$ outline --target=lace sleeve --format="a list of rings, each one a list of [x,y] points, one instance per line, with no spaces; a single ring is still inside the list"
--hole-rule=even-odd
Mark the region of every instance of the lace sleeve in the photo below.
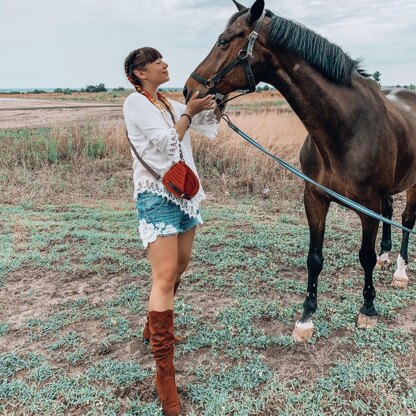
[[[168,125],[159,110],[144,97],[139,94],[131,94],[125,102],[123,109],[128,130],[134,128],[140,130],[153,145],[163,154],[168,158],[176,162],[180,160],[179,137],[175,128]]]
[[[177,163],[180,159],[180,154],[179,137],[177,132],[175,128],[171,128],[167,130],[167,135],[160,135],[151,137],[150,139],[157,148],[170,159]]]
[[[206,110],[199,113],[193,117],[190,127],[194,130],[202,134],[208,138],[212,139],[216,137],[217,133],[217,122],[215,114],[213,110]]]

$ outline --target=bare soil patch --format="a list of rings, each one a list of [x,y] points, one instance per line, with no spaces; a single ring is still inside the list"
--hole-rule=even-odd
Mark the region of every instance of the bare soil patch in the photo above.
[[[73,101],[63,101],[42,99],[24,98],[0,98],[0,129],[36,128],[69,125],[76,123],[84,123],[93,121],[114,124],[119,124],[123,123],[122,103],[88,103]]]
[[[17,325],[31,318],[43,318],[49,314],[54,306],[84,297],[90,297],[90,301],[94,304],[104,302],[113,297],[120,285],[135,281],[132,277],[126,275],[108,276],[107,277],[95,274],[85,278],[63,274],[55,271],[35,270],[24,268],[8,275],[5,285],[0,289],[0,304],[8,306],[0,311],[0,322],[7,321],[12,324]]]

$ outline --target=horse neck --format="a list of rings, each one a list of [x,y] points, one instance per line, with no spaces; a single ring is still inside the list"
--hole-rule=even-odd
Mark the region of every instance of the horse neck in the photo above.
[[[279,53],[279,65],[273,65],[273,61],[266,80],[279,90],[300,119],[309,133],[314,138],[318,138],[323,142],[327,142],[329,146],[335,137],[340,137],[341,131],[345,137],[352,128],[351,120],[353,119],[352,115],[357,111],[353,103],[352,96],[354,92],[352,88],[338,85],[328,80],[303,59],[291,55],[283,61]]]

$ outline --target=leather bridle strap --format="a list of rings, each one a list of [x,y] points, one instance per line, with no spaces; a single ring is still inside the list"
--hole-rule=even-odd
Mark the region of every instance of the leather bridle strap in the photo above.
[[[250,34],[248,38],[248,43],[245,49],[240,50],[236,59],[222,69],[210,79],[205,79],[194,71],[190,76],[208,88],[208,93],[215,95],[217,102],[220,101],[219,105],[226,102],[220,102],[225,95],[218,91],[215,85],[229,72],[236,66],[239,64],[243,64],[249,86],[248,91],[240,95],[255,91],[256,85],[256,81],[249,62],[248,63],[248,58],[253,56],[253,49],[258,36],[259,31],[264,20],[265,12],[263,11],[262,15],[257,21],[254,29]]]

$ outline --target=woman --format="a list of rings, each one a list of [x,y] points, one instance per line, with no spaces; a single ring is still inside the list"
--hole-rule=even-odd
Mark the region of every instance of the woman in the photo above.
[[[168,65],[164,62],[160,53],[153,48],[145,47],[132,51],[125,60],[125,70],[127,77],[137,90],[126,98],[123,109],[129,140],[132,147],[134,179],[134,194],[137,201],[137,211],[139,223],[139,234],[148,253],[152,274],[152,285],[150,294],[148,319],[143,334],[145,340],[150,340],[151,350],[156,362],[156,387],[166,415],[178,415],[180,411],[180,403],[175,380],[175,369],[173,361],[175,338],[173,332],[173,299],[180,282],[181,277],[189,263],[196,225],[203,223],[198,208],[205,195],[201,187],[198,192],[191,200],[178,199],[166,189],[161,181],[152,174],[151,169],[162,177],[169,168],[183,156],[183,160],[196,174],[188,128],[192,128],[210,138],[215,137],[220,114],[213,97],[209,95],[200,99],[197,92],[186,105],[166,98],[157,91],[159,86],[169,80]]]

